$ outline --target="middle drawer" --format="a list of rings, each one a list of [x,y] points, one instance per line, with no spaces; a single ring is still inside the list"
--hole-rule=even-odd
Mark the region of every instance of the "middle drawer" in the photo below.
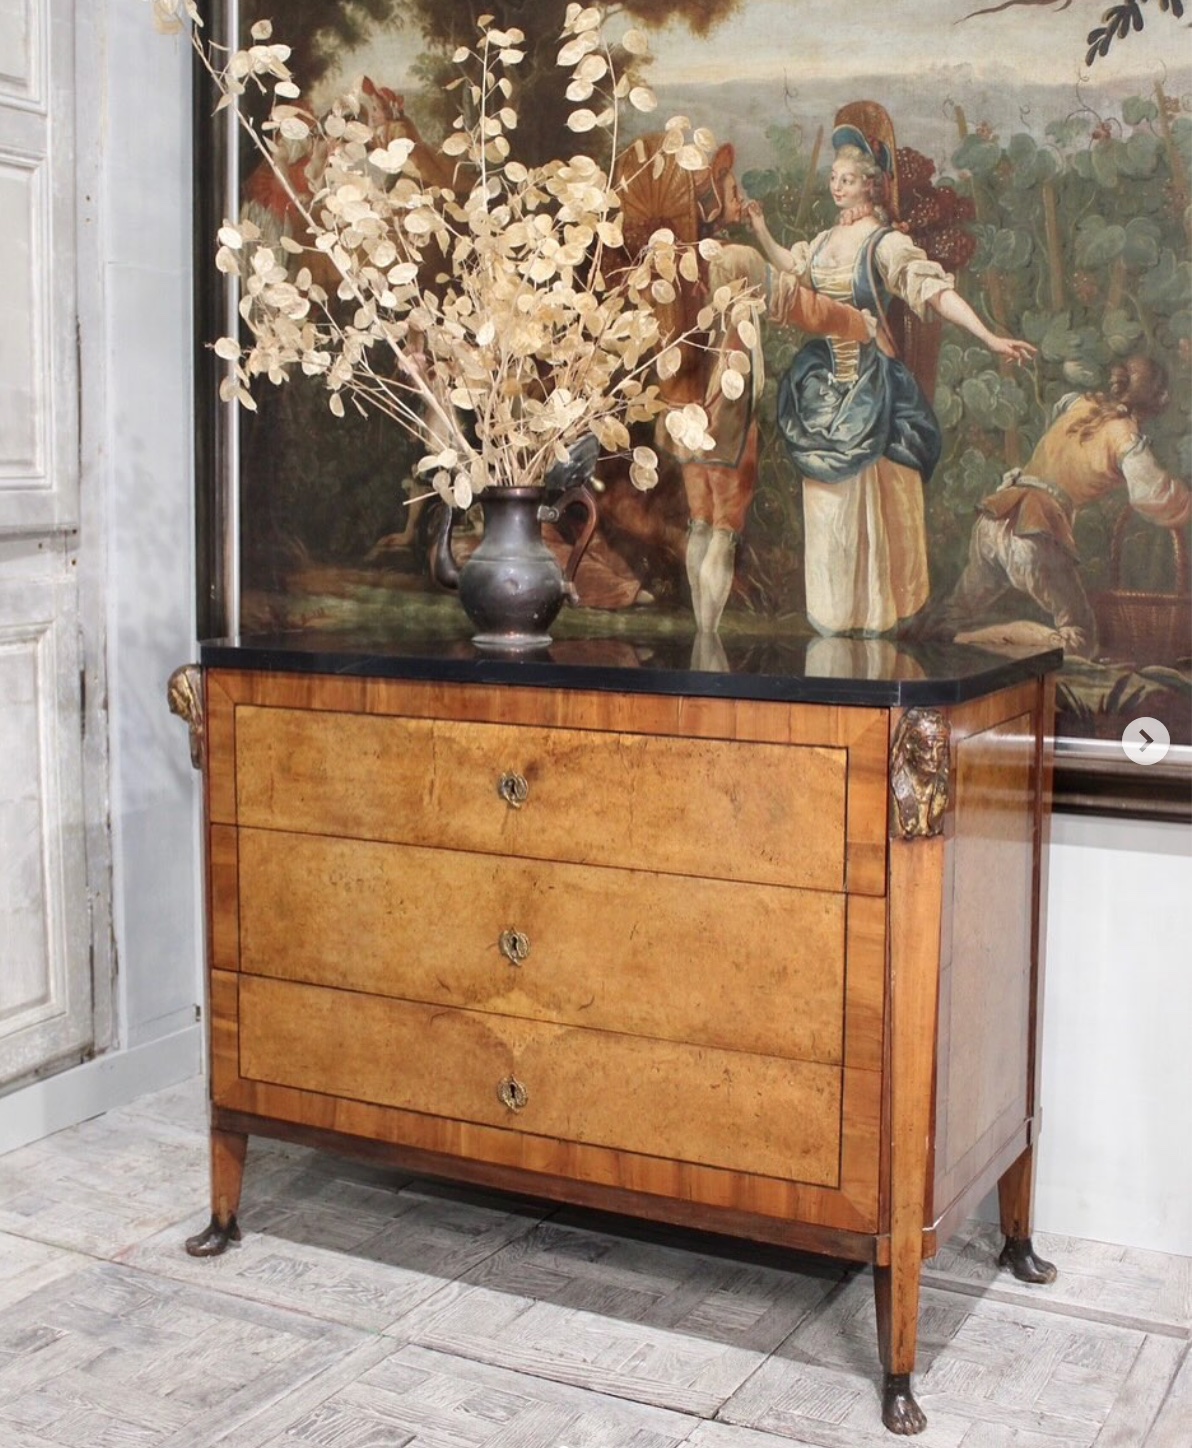
[[[240,968],[246,972],[454,1007],[829,1064],[843,1060],[846,896],[821,892],[324,837],[244,829],[239,832]]]

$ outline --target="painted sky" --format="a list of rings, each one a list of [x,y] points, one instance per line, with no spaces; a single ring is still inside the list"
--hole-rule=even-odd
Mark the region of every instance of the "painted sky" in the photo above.
[[[1044,6],[1016,7],[995,14],[963,18],[990,0],[877,0],[867,5],[843,4],[836,0],[750,0],[742,14],[717,29],[714,46],[695,40],[678,25],[656,33],[656,82],[713,82],[724,77],[724,57],[731,54],[735,77],[764,79],[773,77],[844,78],[856,74],[912,74],[936,66],[972,65],[979,74],[1021,76],[1024,66],[1035,83],[1072,83],[1084,72],[1085,37],[1105,9],[1106,0],[1075,0],[1064,10]],[[1164,67],[1192,62],[1192,31],[1159,11],[1157,0],[1150,0],[1145,31],[1116,44],[1095,66],[1098,81],[1143,75],[1158,80]]]
[[[1084,67],[1085,37],[1104,12],[1106,0],[1074,0],[1065,8],[1031,5],[965,19],[973,10],[994,0],[873,0],[863,5],[831,0],[748,0],[740,14],[717,28],[709,39],[699,40],[678,24],[651,33],[655,60],[650,77],[658,87],[713,84],[730,79],[786,82],[844,79],[854,75],[909,75],[968,66],[980,80],[1075,85],[1083,78],[1100,87],[1137,77],[1152,84],[1192,64],[1192,29],[1159,10],[1158,0],[1148,0],[1145,31],[1117,44],[1091,68]],[[344,67],[350,77],[363,72],[384,75],[400,85],[410,55],[411,33],[400,30],[356,51]],[[614,39],[620,27],[614,19],[608,29]]]

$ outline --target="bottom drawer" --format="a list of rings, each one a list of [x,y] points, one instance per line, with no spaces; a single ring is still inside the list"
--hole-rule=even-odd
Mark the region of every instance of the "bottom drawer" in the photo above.
[[[831,1066],[486,1014],[244,975],[239,980],[239,1053],[242,1078],[532,1134],[827,1187],[840,1184],[842,1070]],[[502,1087],[521,1103],[515,1110],[502,1099]]]

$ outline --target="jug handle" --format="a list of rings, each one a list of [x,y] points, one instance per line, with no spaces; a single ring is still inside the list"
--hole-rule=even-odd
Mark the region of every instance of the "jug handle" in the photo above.
[[[578,596],[574,582],[575,575],[597,526],[598,516],[595,498],[587,483],[578,483],[562,492],[552,503],[543,505],[538,512],[539,521],[556,523],[569,507],[578,504],[584,507],[586,515],[580,534],[572,548],[563,573],[565,598],[569,604],[579,604]]]
[[[429,560],[431,577],[440,587],[452,591],[459,591],[459,569],[452,551],[452,539],[455,522],[456,510],[446,503],[441,503],[442,517],[434,535]]]

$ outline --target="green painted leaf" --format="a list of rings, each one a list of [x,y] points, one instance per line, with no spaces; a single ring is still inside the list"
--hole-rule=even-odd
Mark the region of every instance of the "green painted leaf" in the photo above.
[[[976,240],[977,246],[968,268],[976,274],[982,274],[992,263],[993,248],[997,233],[996,228],[982,223],[972,223],[969,228]]]
[[[1033,250],[1033,241],[1029,232],[1021,229],[1006,229],[998,232],[993,249],[992,264],[1001,270],[1009,272],[1021,270],[1030,262]]]
[[[993,414],[995,425],[1004,431],[1024,421],[1028,413],[1028,400],[1021,386],[1013,378],[1005,377],[995,373],[992,377],[992,384],[995,394]]]
[[[1100,366],[1109,361],[1112,355],[1102,333],[1100,325],[1084,325],[1075,329],[1070,356],[1095,366]]]
[[[1157,120],[1159,112],[1157,104],[1151,97],[1133,96],[1126,99],[1122,105],[1122,118],[1126,125],[1137,126],[1149,121]]]
[[[1091,127],[1086,119],[1076,116],[1053,121],[1046,126],[1045,134],[1061,147],[1069,147],[1086,140]]]
[[[1145,179],[1155,173],[1162,151],[1162,144],[1159,137],[1149,132],[1140,131],[1130,136],[1116,154],[1116,164],[1123,175],[1133,178]]]
[[[967,448],[958,462],[943,471],[943,501],[951,512],[966,515],[985,497],[997,489],[1004,469],[999,459],[992,460],[977,448]]]
[[[963,415],[963,405],[961,399],[948,384],[937,381],[933,402],[933,409],[941,426],[946,429],[951,429],[961,422]]]
[[[1105,341],[1115,354],[1123,356],[1134,350],[1138,341],[1144,335],[1144,330],[1136,316],[1122,308],[1114,308],[1107,312],[1103,320],[1102,330]]]
[[[1107,266],[1123,254],[1126,243],[1126,232],[1123,226],[1108,224],[1101,216],[1093,216],[1086,219],[1078,229],[1076,243],[1076,258],[1078,266],[1089,269]]]
[[[971,448],[966,450],[961,460],[961,466],[965,479],[967,489],[976,501],[990,492],[996,489],[1002,478],[1004,470],[999,460],[992,460],[977,448]]]
[[[992,174],[1001,159],[1002,153],[1000,145],[996,142],[985,140],[974,133],[965,139],[952,157],[952,164],[957,170],[966,171],[977,177],[986,177]]]
[[[1029,192],[1057,174],[1059,168],[1056,156],[1051,149],[1039,147],[1033,137],[1024,133],[1018,133],[1011,140],[1008,153],[1014,165],[1014,169],[1011,184],[1013,190]]]
[[[961,385],[960,392],[965,410],[981,427],[988,427],[994,425],[993,414],[997,396],[983,377],[968,377]]]
[[[1072,330],[1070,313],[1065,312],[1054,315],[1038,344],[1043,357],[1050,361],[1063,361],[1077,354],[1080,340],[1078,334]]]
[[[755,169],[741,175],[741,183],[748,196],[760,200],[779,188],[781,181],[780,173],[774,168],[767,168],[763,170]]]
[[[947,342],[941,345],[937,375],[938,383],[949,388],[958,382],[963,374],[963,349],[955,343]]]
[[[1034,345],[1039,345],[1053,319],[1052,314],[1028,309],[1022,315],[1020,325],[1020,331],[1023,338]]]
[[[1069,360],[1063,363],[1062,372],[1065,380],[1084,390],[1094,388],[1100,380],[1100,374],[1096,368],[1081,360]]]
[[[1154,267],[1159,260],[1162,234],[1162,230],[1158,223],[1149,217],[1133,217],[1127,225],[1123,258],[1128,266],[1139,269]]]
[[[1139,299],[1145,305],[1168,314],[1187,306],[1191,291],[1192,271],[1188,263],[1177,263],[1174,252],[1168,248],[1163,248],[1158,264],[1142,277],[1138,290]]]
[[[1040,149],[1036,156],[1033,169],[1036,181],[1041,184],[1046,181],[1055,179],[1059,175],[1061,167],[1059,159],[1051,149]]]
[[[1109,189],[1116,188],[1119,183],[1118,156],[1122,143],[1110,140],[1096,143],[1092,148],[1090,155],[1093,176],[1101,187]]]

